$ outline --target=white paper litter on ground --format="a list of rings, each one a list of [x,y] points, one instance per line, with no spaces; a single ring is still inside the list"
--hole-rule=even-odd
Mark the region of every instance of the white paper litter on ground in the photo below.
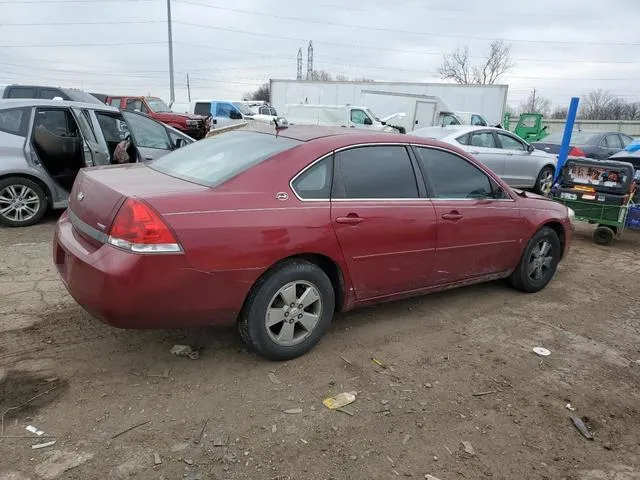
[[[31,425],[26,426],[26,430],[39,436],[43,435],[44,433],[43,431],[39,430],[35,427]]]

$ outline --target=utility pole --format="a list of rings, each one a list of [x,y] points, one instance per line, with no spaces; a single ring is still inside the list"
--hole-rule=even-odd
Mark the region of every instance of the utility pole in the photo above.
[[[172,106],[175,101],[174,72],[173,57],[172,25],[171,22],[172,21],[171,10],[171,0],[167,0],[168,33],[169,60],[170,89],[170,101],[169,106]]]
[[[189,103],[191,102],[190,85],[189,79],[189,75],[188,72],[186,78],[188,94],[188,99]]]
[[[312,80],[311,75],[312,77],[313,67],[313,48],[312,41],[309,41],[308,49],[307,68],[306,79],[308,80]]]

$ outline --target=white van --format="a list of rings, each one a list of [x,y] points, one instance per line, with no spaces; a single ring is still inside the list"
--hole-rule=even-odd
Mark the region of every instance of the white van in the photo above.
[[[212,115],[216,128],[249,121],[256,121],[264,123],[271,123],[276,116],[274,108],[266,105],[262,105],[261,102],[208,99],[197,99],[190,103],[185,113],[189,113],[206,116]],[[181,109],[184,109],[184,105],[180,104]]]
[[[300,104],[289,104],[285,106],[285,117],[290,124],[350,127],[379,131],[394,131],[393,127],[387,125],[386,121],[398,115],[397,113],[381,120],[367,107],[347,105],[322,105]]]

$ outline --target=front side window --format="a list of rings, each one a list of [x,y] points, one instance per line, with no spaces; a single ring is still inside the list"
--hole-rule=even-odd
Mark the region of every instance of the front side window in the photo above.
[[[303,199],[329,199],[331,192],[333,165],[332,157],[327,157],[317,163],[297,177],[292,183],[292,187],[297,195]]]
[[[148,117],[138,114],[127,113],[125,117],[128,123],[130,131],[133,137],[134,142],[137,147],[158,149],[167,150],[171,150],[171,146],[168,134],[164,126]]]
[[[452,153],[437,149],[417,147],[418,159],[422,170],[429,180],[434,198],[447,199],[473,199],[494,198],[492,183],[487,175],[468,161]]]
[[[216,117],[226,118],[230,118],[231,116],[231,111],[234,109],[232,105],[228,103],[217,103],[216,106]]]
[[[137,112],[148,113],[148,109],[146,107],[140,99],[130,99],[126,101],[126,106],[125,110],[131,112]]]
[[[498,148],[495,141],[495,138],[492,132],[476,132],[471,134],[470,145],[475,147],[488,148]]]
[[[120,98],[112,98],[109,103],[109,105],[116,108],[120,108],[121,100]]]
[[[30,114],[30,108],[26,107],[21,108],[15,108],[3,110],[0,110],[0,132],[4,132],[15,135],[26,137],[28,130]]]
[[[408,152],[404,146],[366,146],[340,152],[336,157],[336,169],[341,181],[334,195],[335,198],[359,199],[387,199],[418,198],[419,194],[415,175]]]
[[[368,117],[364,111],[360,110],[357,110],[353,109],[355,110],[351,110],[351,122],[355,124],[363,125],[366,124],[366,119],[368,119]]]
[[[487,124],[483,117],[479,115],[473,114],[471,116],[471,125],[478,126],[487,126]]]
[[[128,127],[124,121],[119,116],[119,114],[105,113],[96,111],[95,114],[104,137],[107,143],[118,143],[124,139],[128,131]]]
[[[67,100],[66,95],[63,94],[60,90],[48,88],[41,88],[39,94],[39,98],[44,99],[53,99],[57,97]]]
[[[444,115],[443,118],[442,124],[443,126],[456,125],[460,125],[460,122],[455,116],[451,115]]]
[[[151,162],[148,167],[166,174],[199,184],[207,186],[216,186],[275,155],[300,145],[299,141],[280,136],[243,131],[233,131],[198,141],[170,153]]]
[[[623,134],[620,134],[620,136],[622,141],[623,147],[627,147],[633,140],[633,138]]]
[[[524,151],[525,149],[524,144],[511,136],[501,133],[497,133],[499,139],[501,144],[501,148],[503,149]]]

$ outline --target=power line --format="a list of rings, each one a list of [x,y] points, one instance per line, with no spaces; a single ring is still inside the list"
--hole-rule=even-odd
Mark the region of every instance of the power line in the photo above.
[[[40,44],[0,45],[0,48],[43,48],[52,47],[56,48],[61,47],[97,47],[124,46],[147,45],[164,45],[168,42],[164,41],[159,42],[124,42],[102,43],[66,43],[58,44],[50,43]]]
[[[422,32],[398,29],[394,29],[386,27],[378,27],[325,21],[296,17],[292,17],[248,10],[208,5],[188,0],[173,0],[177,3],[193,5],[219,10],[265,17],[324,25],[386,32],[397,33],[401,33],[424,36],[469,39],[489,41],[495,40],[495,38],[479,36],[439,33]],[[625,46],[640,46],[640,43],[626,42],[595,42],[573,41],[531,40],[503,38],[503,40],[511,42],[545,44],[572,45]]]
[[[62,26],[85,25],[108,25],[131,24],[165,24],[167,20],[123,20],[121,21],[84,21],[62,22],[52,22],[30,23],[0,23],[0,26],[7,27],[43,26]]]
[[[191,22],[175,21],[172,23],[188,26],[248,35],[294,41],[307,41],[303,38],[272,34],[260,33],[244,30],[200,24]],[[387,48],[379,46],[370,46],[318,40],[313,40],[317,44],[332,45],[342,47],[356,48],[397,53],[406,53],[420,55],[425,55],[442,57],[443,52],[425,51]],[[548,63],[591,63],[634,64],[639,62],[631,61],[605,60],[574,59],[560,60],[539,59],[531,58],[513,58],[517,61],[526,61]],[[470,56],[473,58],[485,58],[478,56]]]

